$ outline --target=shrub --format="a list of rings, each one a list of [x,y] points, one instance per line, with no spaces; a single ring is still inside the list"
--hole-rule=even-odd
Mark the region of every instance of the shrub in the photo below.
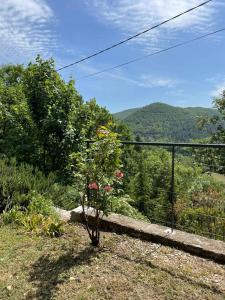
[[[49,216],[54,214],[54,210],[52,201],[48,198],[35,192],[33,192],[27,195],[29,198],[29,204],[27,207],[27,209],[28,213],[33,214],[41,214],[44,216]]]
[[[211,237],[218,237],[224,235],[225,225],[225,206],[224,202],[225,192],[225,184],[221,182],[216,181],[212,176],[206,174],[202,174],[193,179],[192,183],[186,193],[181,197],[177,199],[176,208],[178,226],[184,227],[185,229],[197,234],[205,235]]]
[[[27,230],[32,232],[38,235],[46,235],[52,237],[56,237],[60,236],[63,232],[63,230],[62,223],[54,217],[50,216],[46,217],[41,214],[23,214],[23,216],[20,220],[20,224],[24,226]]]
[[[55,237],[60,236],[63,232],[63,226],[62,222],[60,222],[56,215],[46,216],[42,214],[38,213],[31,213],[27,211],[22,211],[19,207],[15,207],[9,211],[2,214],[2,220],[4,224],[9,224],[13,223],[23,227],[28,231],[30,231],[38,235],[46,235],[51,237]]]
[[[6,224],[14,223],[18,225],[23,226],[27,230],[32,232],[38,235],[46,235],[52,237],[58,236],[62,234],[63,230],[62,222],[60,222],[58,217],[53,207],[51,199],[46,196],[41,195],[34,191],[32,191],[25,195],[20,195],[23,200],[25,199],[28,204],[27,207],[15,205],[9,210],[3,212],[2,217],[3,223]],[[21,202],[24,206],[24,201]]]
[[[16,205],[27,207],[30,201],[30,194],[34,191],[40,194],[45,195],[49,194],[55,178],[51,173],[47,178],[39,171],[31,166],[26,164],[22,164],[18,165],[14,159],[9,160],[7,159],[1,159],[0,162],[0,213],[6,208],[8,209]]]
[[[180,225],[184,227],[190,231],[196,234],[205,235],[212,238],[220,238],[224,235],[225,227],[225,215],[224,211],[217,211],[204,207],[200,207],[194,208],[188,207],[190,208],[185,209],[180,213],[178,221]]]
[[[79,189],[80,191],[80,202],[82,206],[86,222],[86,226],[88,233],[93,245],[98,246],[100,239],[99,222],[100,222],[99,218],[101,211],[106,215],[110,210],[112,196],[120,184],[124,175],[120,170],[121,164],[120,155],[121,157],[121,152],[120,143],[118,139],[118,135],[107,128],[103,126],[96,133],[95,141],[91,143],[89,148],[85,151],[81,153],[74,153],[71,157],[71,165],[77,166],[79,171],[74,173],[74,181],[80,183]],[[90,229],[88,218],[85,213],[85,207],[94,207],[94,221]]]
[[[80,195],[76,187],[72,186],[63,186],[57,183],[53,184],[55,185],[52,185],[50,193],[50,196],[55,206],[62,208],[62,209],[71,210],[79,206],[80,199]]]
[[[193,183],[188,191],[188,197],[189,203],[190,201],[193,206],[201,206],[212,207],[217,208],[222,206],[225,208],[224,200],[225,194],[225,184],[221,182],[216,181],[212,176],[205,174],[204,174],[194,179]]]
[[[3,224],[9,224],[13,223],[20,224],[20,220],[22,219],[24,214],[23,211],[22,212],[18,206],[14,206],[12,209],[6,212],[4,211],[2,215],[2,218]]]
[[[39,201],[38,198],[43,197],[45,198],[46,205],[50,206],[53,205],[69,210],[78,206],[79,200],[79,194],[75,187],[65,186],[55,182],[56,178],[53,174],[49,174],[46,178],[41,172],[29,165],[23,164],[18,165],[14,159],[0,159],[0,213],[5,209],[7,210],[18,205],[25,208],[29,206],[31,201],[35,198],[36,204],[33,204],[38,212]],[[43,206],[45,201],[41,201]]]
[[[112,212],[124,215],[125,216],[131,217],[138,220],[148,221],[148,218],[145,216],[135,208],[131,205],[134,204],[134,200],[133,200],[127,195],[126,195],[122,197],[113,197],[112,200],[112,208],[111,206]]]

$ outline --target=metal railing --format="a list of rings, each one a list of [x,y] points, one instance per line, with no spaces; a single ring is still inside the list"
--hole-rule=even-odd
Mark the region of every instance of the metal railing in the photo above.
[[[189,232],[198,234],[212,238],[218,239],[225,240],[225,198],[224,200],[222,210],[221,208],[222,217],[218,211],[218,215],[211,214],[209,209],[207,213],[198,212],[196,209],[195,216],[199,217],[198,221],[204,228],[204,223],[207,219],[212,225],[213,230],[209,229],[202,230],[194,230],[190,219],[189,225],[184,225],[178,222],[177,223],[176,198],[175,180],[176,174],[175,170],[176,164],[176,153],[180,153],[180,149],[186,148],[193,149],[201,148],[202,149],[225,149],[225,144],[210,144],[188,143],[177,143],[155,142],[143,142],[125,141],[121,141],[121,143],[124,147],[129,146],[145,146],[149,148],[154,147],[162,148],[166,148],[171,154],[170,179],[170,185],[168,193],[167,203],[166,205],[162,205],[167,212],[170,216],[170,220],[158,219],[150,218],[150,221],[156,223],[164,225],[170,227],[174,229],[178,229]],[[89,145],[95,141],[87,141],[87,147],[91,147]],[[217,230],[217,226],[221,226],[219,234]],[[201,166],[201,162],[197,162],[196,166],[197,165]],[[205,164],[205,165],[211,167],[215,165],[211,165]],[[202,163],[203,168],[205,163]]]

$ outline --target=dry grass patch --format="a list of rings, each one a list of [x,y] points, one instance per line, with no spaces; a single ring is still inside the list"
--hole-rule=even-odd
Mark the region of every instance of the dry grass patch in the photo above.
[[[225,299],[225,267],[210,261],[196,257],[178,250],[125,236],[111,233],[103,233],[101,246],[97,249],[91,246],[84,228],[80,225],[67,225],[64,236],[57,238],[34,237],[17,228],[2,226],[0,230],[0,299],[88,299],[105,299],[185,299]]]

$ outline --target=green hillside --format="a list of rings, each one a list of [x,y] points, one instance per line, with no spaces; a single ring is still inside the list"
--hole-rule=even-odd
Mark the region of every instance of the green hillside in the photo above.
[[[123,120],[125,119],[140,109],[141,108],[133,108],[131,109],[125,110],[114,114],[114,117],[118,119]]]
[[[115,117],[124,121],[131,129],[135,135],[138,135],[146,140],[153,141],[169,141],[186,142],[195,139],[203,138],[207,137],[209,132],[213,130],[212,126],[203,131],[197,128],[197,122],[200,117],[211,117],[219,114],[215,109],[198,107],[190,107],[186,108],[176,107],[162,103],[154,103],[144,107],[127,110],[114,114]]]

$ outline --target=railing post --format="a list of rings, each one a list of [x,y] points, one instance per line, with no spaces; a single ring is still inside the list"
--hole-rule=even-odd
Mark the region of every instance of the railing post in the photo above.
[[[87,201],[88,207],[90,204],[90,191],[89,187],[90,179],[88,173],[87,175],[86,182],[86,187]],[[88,161],[89,159],[89,155],[90,141],[87,141],[86,143],[87,159]]]
[[[176,222],[175,205],[176,198],[175,195],[175,162],[175,145],[172,145],[172,159],[171,164],[172,162],[171,169],[171,177],[170,194],[171,212],[171,224],[172,230],[174,227]]]

